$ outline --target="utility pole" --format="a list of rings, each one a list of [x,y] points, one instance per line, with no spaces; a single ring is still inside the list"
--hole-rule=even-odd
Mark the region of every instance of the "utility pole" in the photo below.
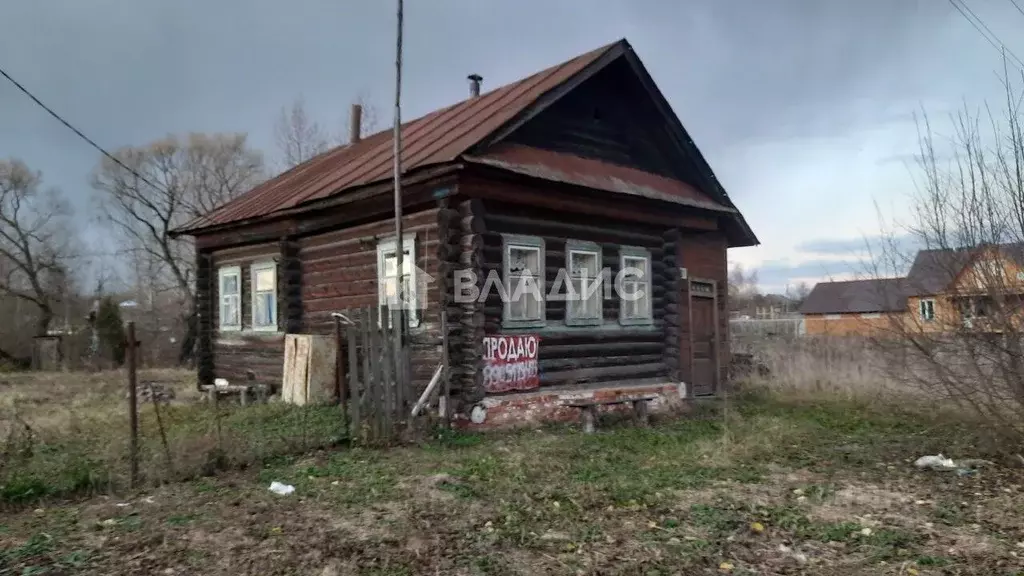
[[[402,188],[401,183],[402,171],[401,152],[402,148],[401,133],[401,88],[402,66],[403,36],[403,18],[404,0],[397,0],[397,29],[395,71],[395,91],[393,137],[393,175],[397,278],[396,283],[396,294],[399,305],[404,305],[403,273],[404,269],[404,248],[402,218]],[[396,344],[400,345],[402,340],[401,336],[404,332],[404,326],[395,328],[395,332],[398,336]],[[396,366],[396,376],[400,367]]]
[[[394,145],[394,236],[396,249],[395,254],[395,265],[397,269],[398,277],[395,289],[397,291],[398,301],[402,301],[403,292],[401,279],[403,270],[403,255],[406,248],[401,238],[401,41],[403,1],[398,0],[398,31],[394,61],[394,134],[392,138]]]

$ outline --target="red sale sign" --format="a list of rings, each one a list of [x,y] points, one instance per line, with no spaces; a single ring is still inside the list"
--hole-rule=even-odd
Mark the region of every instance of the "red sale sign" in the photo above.
[[[501,393],[513,390],[528,390],[539,387],[538,359],[539,337],[535,335],[502,335],[484,337],[484,360],[483,377],[485,390],[489,393]]]

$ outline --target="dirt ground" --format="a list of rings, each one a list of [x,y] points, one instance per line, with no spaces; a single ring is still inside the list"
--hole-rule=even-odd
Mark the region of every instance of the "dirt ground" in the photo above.
[[[720,409],[702,410],[684,417],[663,418],[648,430],[622,422],[603,422],[598,434],[584,435],[571,426],[481,435],[442,433],[422,445],[388,450],[344,449],[269,460],[259,467],[166,486],[143,493],[34,504],[6,510],[0,518],[0,574],[379,574],[838,574],[1024,574],[1024,472],[993,454],[966,423],[895,410],[839,403],[794,403],[760,398],[739,404],[724,419]],[[989,457],[970,471],[920,471],[912,465],[918,455],[940,453],[955,458]],[[296,493],[282,497],[267,490],[273,480],[293,485]]]

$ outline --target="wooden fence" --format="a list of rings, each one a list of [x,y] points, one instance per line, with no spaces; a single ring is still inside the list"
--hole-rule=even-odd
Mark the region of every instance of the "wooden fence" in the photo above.
[[[409,424],[412,405],[415,401],[410,360],[410,351],[405,314],[402,310],[380,311],[375,307],[343,311],[335,316],[338,347],[336,374],[338,392],[343,410],[348,416],[350,437],[353,441],[369,443],[387,443],[398,439]]]

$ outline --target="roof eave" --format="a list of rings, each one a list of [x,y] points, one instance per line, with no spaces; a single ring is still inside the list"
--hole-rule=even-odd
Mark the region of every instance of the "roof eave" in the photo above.
[[[313,201],[290,208],[251,218],[203,227],[174,229],[170,233],[171,237],[186,236],[199,236],[229,231],[233,229],[272,222],[288,218],[300,217],[307,213],[353,202],[352,195],[359,191],[388,184],[391,180],[381,180],[341,190],[331,196]],[[464,168],[463,162],[455,161],[418,167],[414,170],[404,174],[402,184],[410,186],[431,179],[447,176]],[[391,192],[394,186],[389,186],[372,195],[374,197]]]

